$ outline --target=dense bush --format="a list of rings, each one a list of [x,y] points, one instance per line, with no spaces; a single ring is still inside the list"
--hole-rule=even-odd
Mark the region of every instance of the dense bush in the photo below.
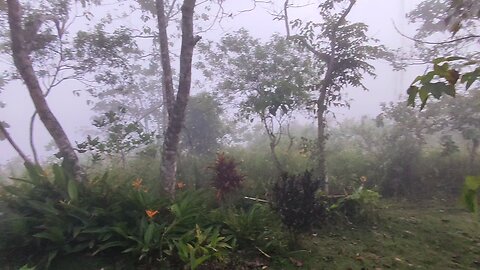
[[[316,219],[317,213],[317,202],[315,196],[320,183],[319,181],[312,178],[312,174],[307,170],[303,175],[293,175],[283,174],[273,188],[272,193],[272,199],[273,207],[279,214],[283,223],[292,231],[301,231],[309,229],[312,226]]]
[[[216,191],[216,196],[219,201],[223,201],[227,194],[239,189],[241,184],[244,180],[244,176],[238,171],[236,161],[232,158],[227,156],[223,153],[218,153],[215,163],[211,168],[214,173],[212,184]]]
[[[55,165],[50,172],[46,172],[36,168],[28,168],[29,177],[25,179],[17,179],[18,184],[3,187],[1,199],[5,211],[0,224],[4,239],[9,239],[8,246],[0,245],[0,257],[4,258],[14,254],[24,264],[37,265],[43,269],[55,264],[55,258],[78,254],[85,254],[98,257],[107,256],[116,256],[125,263],[136,267],[160,267],[164,269],[178,269],[182,268],[195,269],[203,265],[217,267],[231,265],[236,254],[254,253],[260,254],[268,252],[272,256],[280,255],[284,246],[281,227],[268,225],[275,223],[275,215],[262,206],[253,206],[244,210],[234,208],[228,209],[217,208],[214,195],[210,191],[201,190],[193,191],[180,189],[174,201],[154,192],[139,177],[133,181],[116,183],[105,174],[81,185],[73,181],[60,167]]]
[[[377,192],[367,189],[365,189],[362,185],[351,194],[341,198],[333,204],[328,208],[330,217],[336,219],[337,217],[341,218],[345,218],[348,223],[360,224],[365,223],[373,222],[377,221],[378,217],[378,211],[379,206],[380,194]]]

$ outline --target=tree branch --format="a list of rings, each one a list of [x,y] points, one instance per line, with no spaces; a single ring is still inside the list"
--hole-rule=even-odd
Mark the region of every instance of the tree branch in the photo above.
[[[18,146],[14,141],[6,129],[3,125],[3,124],[0,120],[0,132],[7,140],[10,144],[24,161],[27,164],[33,166],[34,163],[28,158],[25,154]]]
[[[165,14],[164,1],[162,0],[156,0],[157,17],[158,21],[159,35],[159,39],[161,55],[161,61],[163,72],[163,85],[164,89],[163,94],[164,100],[167,110],[169,117],[172,114],[175,96],[174,94],[173,81],[173,77],[170,58],[167,29],[167,19]]]
[[[469,39],[473,39],[480,38],[480,35],[470,35],[459,38],[456,38],[456,39],[439,42],[426,41],[408,36],[407,35],[402,33],[397,27],[394,21],[392,21],[392,23],[397,33],[401,35],[401,36],[418,43],[433,45],[443,45],[457,42],[462,41]]]

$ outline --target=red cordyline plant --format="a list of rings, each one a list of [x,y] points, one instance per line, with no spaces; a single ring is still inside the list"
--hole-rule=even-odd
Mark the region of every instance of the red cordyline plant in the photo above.
[[[244,175],[241,174],[237,169],[237,165],[234,159],[230,157],[228,157],[223,153],[218,153],[214,166],[208,167],[213,170],[215,174],[213,178],[213,186],[217,191],[216,195],[218,200],[221,201],[225,199],[225,195],[240,188],[241,184],[244,179]]]

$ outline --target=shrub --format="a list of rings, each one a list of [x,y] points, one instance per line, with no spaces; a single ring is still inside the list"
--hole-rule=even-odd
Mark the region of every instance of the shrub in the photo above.
[[[244,180],[244,176],[238,171],[236,161],[232,158],[227,157],[224,153],[218,153],[215,163],[211,168],[214,172],[213,182],[213,186],[216,190],[216,196],[219,201],[224,200],[226,195],[227,194],[239,189],[243,180]]]
[[[347,219],[348,222],[359,223],[364,223],[369,222],[376,221],[377,217],[377,213],[378,203],[380,198],[380,194],[378,192],[367,189],[360,185],[352,194],[340,199],[334,204],[329,207],[330,214],[335,214]]]
[[[221,218],[225,231],[234,237],[237,249],[248,253],[252,253],[256,255],[265,254],[281,254],[286,251],[287,243],[287,237],[282,229],[277,215],[266,205],[256,204],[252,205],[249,209],[240,209],[230,208],[223,211]]]
[[[273,207],[279,214],[283,223],[292,231],[301,231],[309,229],[316,220],[317,206],[315,195],[320,183],[318,180],[313,180],[310,172],[306,171],[303,175],[292,175],[284,174],[274,186],[272,192]]]
[[[107,173],[82,184],[73,181],[60,166],[53,165],[52,176],[37,168],[28,168],[30,177],[26,179],[17,179],[18,184],[4,187],[5,194],[0,197],[0,206],[6,208],[0,224],[0,229],[4,234],[0,239],[8,239],[9,245],[0,245],[0,258],[12,254],[27,254],[18,265],[34,265],[43,269],[56,264],[58,257],[79,256],[120,259],[124,265],[130,265],[134,268],[187,269],[197,269],[203,267],[210,269],[224,269],[224,266],[234,264],[232,250],[240,251],[245,255],[247,250],[254,250],[260,252],[268,252],[273,256],[280,253],[284,244],[281,229],[270,211],[264,207],[256,206],[246,210],[229,210],[225,208],[218,208],[213,193],[205,190],[179,190],[175,199],[169,199],[149,190],[139,178],[130,183],[115,183]]]
[[[1,198],[9,212],[9,218],[18,216],[24,230],[21,234],[11,236],[19,238],[0,250],[2,255],[11,250],[17,250],[19,254],[31,254],[25,260],[47,269],[57,257],[72,254],[108,255],[126,253],[125,257],[144,265],[188,265],[192,269],[205,260],[217,260],[222,258],[229,240],[215,233],[218,229],[213,228],[203,214],[207,211],[210,196],[203,191],[181,192],[174,201],[151,194],[139,178],[131,185],[121,184],[116,186],[109,183],[107,174],[82,185],[75,182],[65,174],[60,166],[53,165],[53,178],[40,169],[28,167],[30,177],[26,179],[16,179],[23,184],[4,187],[6,193]],[[186,258],[184,245],[196,247]],[[3,227],[9,225],[2,222]],[[187,257],[190,262],[184,262]]]

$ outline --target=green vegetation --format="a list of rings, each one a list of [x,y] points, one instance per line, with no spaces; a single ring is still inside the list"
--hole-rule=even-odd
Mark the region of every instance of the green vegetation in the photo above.
[[[442,206],[442,203],[423,204],[387,201],[382,201],[385,206],[378,213],[382,218],[373,225],[357,226],[353,225],[329,227],[304,236],[302,241],[303,247],[310,251],[306,263],[312,267],[307,269],[477,269],[480,265],[480,234],[477,223],[472,216],[457,207]]]
[[[285,21],[286,36],[269,32],[270,38],[258,39],[242,28],[216,40],[204,40],[198,35],[211,30],[224,17],[236,17],[224,6],[227,1],[165,0],[122,0],[109,3],[99,0],[0,1],[0,21],[7,22],[0,29],[0,54],[2,60],[0,87],[26,87],[35,108],[29,124],[29,152],[25,152],[11,131],[17,122],[0,120],[0,141],[8,142],[21,158],[24,164],[10,164],[11,171],[0,173],[0,269],[201,269],[480,269],[480,222],[479,217],[480,167],[480,75],[478,47],[480,10],[479,0],[424,0],[406,16],[418,26],[412,58],[434,65],[410,84],[407,100],[380,105],[381,111],[375,118],[369,117],[332,124],[332,107],[349,107],[345,92],[352,87],[367,90],[365,77],[376,75],[375,68],[380,59],[397,64],[393,52],[371,36],[368,24],[352,20],[357,0],[324,0],[315,4],[284,0],[281,8],[272,1],[253,1],[255,6],[270,3],[275,20]],[[73,144],[46,99],[56,87],[70,88],[76,83],[75,95],[88,94],[87,101],[97,115],[92,122],[97,131],[85,134],[85,139]],[[50,135],[58,153],[43,162],[36,150],[34,137],[37,115]],[[315,8],[317,16],[308,21],[290,10]],[[442,37],[445,33],[453,35],[447,40],[435,42],[423,39]],[[420,98],[420,110],[410,107]],[[296,121],[302,116],[314,116],[310,120]],[[458,207],[459,197],[465,209]]]

